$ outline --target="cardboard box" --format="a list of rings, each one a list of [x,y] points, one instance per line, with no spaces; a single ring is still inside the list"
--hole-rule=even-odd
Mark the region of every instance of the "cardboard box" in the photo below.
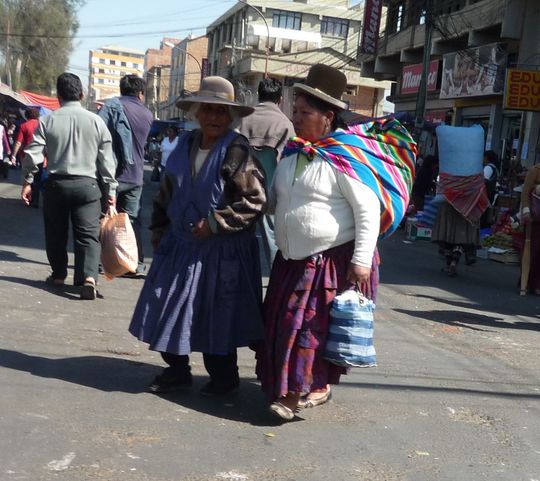
[[[407,220],[406,225],[406,238],[409,240],[430,240],[432,233],[432,229],[427,227],[418,225],[416,219],[412,218]]]

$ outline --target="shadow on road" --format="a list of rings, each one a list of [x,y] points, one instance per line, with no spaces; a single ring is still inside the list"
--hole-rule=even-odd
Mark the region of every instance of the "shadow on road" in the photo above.
[[[0,250],[0,261],[14,262],[18,262],[31,263],[48,266],[50,264],[30,259],[19,256],[19,254],[13,251]]]
[[[535,331],[540,331],[540,323],[527,322],[521,321],[506,321],[502,318],[497,318],[487,315],[482,315],[463,311],[451,310],[439,310],[423,311],[400,309],[394,309],[394,311],[402,313],[412,317],[420,318],[448,325],[456,326],[479,331],[494,332],[498,329],[523,329]],[[483,326],[484,328],[473,326]],[[471,307],[467,305],[464,307]]]
[[[512,392],[507,392],[483,390],[479,389],[463,388],[451,386],[441,386],[393,384],[354,382],[341,383],[339,387],[362,388],[373,390],[392,390],[398,392],[414,391],[421,392],[443,392],[449,394],[455,394],[476,395],[484,397],[510,398],[523,399],[540,400],[540,394]]]
[[[55,379],[107,392],[123,392],[129,394],[139,394],[146,393],[148,384],[162,370],[158,366],[142,362],[113,357],[97,356],[85,356],[54,359],[0,348],[0,367],[26,372],[38,377]],[[203,398],[198,391],[209,379],[205,376],[194,376],[194,386],[187,391],[160,395],[161,398],[185,408],[219,418],[250,424],[256,426],[274,426],[281,423],[268,412],[266,399],[254,379],[242,379],[239,393],[230,396],[218,398]],[[148,392],[148,396],[154,396]]]
[[[41,280],[26,279],[24,278],[8,276],[0,276],[0,281],[10,282],[31,287],[42,290],[60,297],[72,300],[80,300],[80,288],[72,285],[66,284],[63,286],[50,286]]]
[[[476,304],[460,301],[453,299],[439,297],[420,294],[418,294],[414,297],[428,299],[447,305],[449,305],[466,309],[471,309],[485,312],[490,310],[491,306],[485,303]],[[540,317],[540,314],[531,314],[531,309],[527,306],[523,306],[518,302],[513,302],[497,307],[497,313],[503,315],[512,316],[521,315],[521,311],[523,311],[523,315],[534,317]],[[525,323],[537,326],[535,330],[540,330],[540,323],[536,324],[532,323]],[[533,295],[528,297],[533,298]]]

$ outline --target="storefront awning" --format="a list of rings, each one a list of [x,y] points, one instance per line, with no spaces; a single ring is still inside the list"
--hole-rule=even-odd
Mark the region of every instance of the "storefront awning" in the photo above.
[[[56,110],[60,107],[58,99],[55,97],[49,97],[22,90],[21,94],[25,96],[33,106],[39,106],[44,107],[49,110]]]

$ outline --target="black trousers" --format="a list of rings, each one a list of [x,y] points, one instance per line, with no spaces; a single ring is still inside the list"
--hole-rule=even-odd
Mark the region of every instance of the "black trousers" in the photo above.
[[[222,386],[237,386],[239,382],[239,378],[237,362],[237,352],[235,351],[225,355],[216,355],[203,353],[204,366],[210,376],[211,380],[216,384]],[[162,352],[161,355],[165,362],[178,373],[179,376],[189,376],[191,372],[188,355],[180,355]]]
[[[96,179],[80,176],[70,176],[50,175],[45,184],[43,199],[43,208],[47,256],[52,269],[52,276],[56,279],[65,279],[67,275],[68,256],[67,247],[70,220],[72,225],[75,261],[74,268],[74,285],[82,285],[87,277],[98,278],[98,268],[100,253],[99,226],[101,193]]]

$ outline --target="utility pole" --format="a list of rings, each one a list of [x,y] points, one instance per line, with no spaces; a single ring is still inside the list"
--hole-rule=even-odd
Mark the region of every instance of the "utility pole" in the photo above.
[[[418,135],[423,128],[424,122],[425,110],[427,94],[427,82],[428,78],[431,54],[433,22],[433,12],[434,0],[424,0],[425,10],[425,33],[421,79],[418,92],[417,102],[415,116],[415,129]]]

